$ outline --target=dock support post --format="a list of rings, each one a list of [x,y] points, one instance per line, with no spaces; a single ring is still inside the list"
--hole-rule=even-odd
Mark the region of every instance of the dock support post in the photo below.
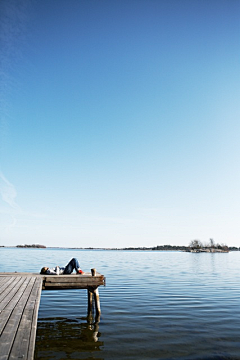
[[[92,308],[93,298],[93,294],[88,288],[88,316],[91,316],[92,314]]]
[[[97,287],[93,292],[95,305],[96,312],[96,316],[100,316],[101,313],[100,306],[99,292]],[[91,270],[92,276],[96,276],[96,269],[94,268],[92,269]]]

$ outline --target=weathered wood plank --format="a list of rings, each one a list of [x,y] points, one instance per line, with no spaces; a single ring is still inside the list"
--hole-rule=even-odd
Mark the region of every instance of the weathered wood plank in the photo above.
[[[37,315],[39,306],[41,291],[41,279],[36,279],[32,286],[31,292],[24,309],[17,333],[12,347],[11,352],[9,359],[10,360],[22,358],[27,359],[33,359],[34,353],[35,342],[37,322]]]
[[[5,277],[4,279],[4,277],[0,277],[0,289],[3,283],[4,284]]]
[[[89,274],[90,275],[71,275],[49,276],[45,276],[43,280],[43,288],[44,290],[65,289],[87,289],[90,287],[96,288],[101,285],[104,285],[105,278],[103,275],[99,274],[98,275],[93,277],[93,276]]]
[[[84,284],[70,284],[66,285],[59,283],[61,284],[57,284],[53,285],[49,284],[48,286],[41,288],[44,290],[60,290],[77,289],[87,289],[91,288],[94,289],[98,287],[99,285],[98,283],[97,285],[91,284],[90,285]]]
[[[18,330],[19,323],[21,319],[23,310],[29,297],[32,287],[33,284],[35,279],[33,278],[29,278],[29,279],[25,281],[28,281],[27,287],[26,287],[24,292],[21,292],[22,295],[12,312],[4,329],[0,338],[0,360],[7,360],[9,356],[10,351],[12,347],[14,339]]]
[[[94,289],[98,287],[98,285],[94,286],[89,286],[81,284],[75,285],[64,285],[61,284],[53,286],[50,285],[44,288],[43,286],[42,290],[71,290],[75,289],[84,290],[82,289],[88,290],[86,289],[90,288]]]
[[[48,279],[42,283],[46,286],[52,284],[50,285],[59,284],[66,285],[66,286],[70,284],[76,285],[80,284],[87,285],[104,285],[104,278],[96,278],[91,277],[83,279],[77,281],[77,280],[68,279],[70,280],[66,281],[64,278],[63,280],[59,278],[59,279],[54,280]]]
[[[76,283],[82,282],[86,282],[90,280],[92,281],[93,279],[92,275],[75,275],[71,276],[67,275],[61,275],[57,276],[53,275],[49,275],[44,278],[45,282],[52,282],[50,283],[59,282],[64,283],[64,282],[68,283],[69,282],[73,283],[74,282],[78,282]],[[104,276],[99,274],[100,275],[94,276],[94,280],[97,281],[102,281],[104,280]]]
[[[5,290],[6,292],[6,289],[10,289],[10,288],[14,287],[13,282],[13,280],[16,284],[18,282],[20,278],[18,279],[11,277],[7,278],[4,278],[5,282],[4,280],[0,289],[0,297],[1,295]]]
[[[42,285],[42,279],[37,279],[36,282],[32,295],[35,300],[35,304],[33,313],[32,322],[32,328],[29,345],[28,354],[28,359],[30,360],[34,358],[35,343],[37,327],[38,312],[39,308],[41,295]]]
[[[41,277],[40,273],[36,273],[22,272],[0,272],[0,278],[2,277],[11,276],[15,276],[13,277],[20,276],[26,276],[33,277],[31,276],[37,277]]]
[[[27,281],[29,281],[29,277],[28,280],[24,277],[21,278],[15,279],[14,279],[10,285],[9,288],[5,289],[5,291],[1,294],[0,299],[0,311],[4,311],[3,310],[11,301],[15,296],[16,294],[16,301],[18,301],[19,297],[17,296],[21,294],[21,292],[19,292],[19,290],[22,286],[25,281],[25,286],[27,283]]]

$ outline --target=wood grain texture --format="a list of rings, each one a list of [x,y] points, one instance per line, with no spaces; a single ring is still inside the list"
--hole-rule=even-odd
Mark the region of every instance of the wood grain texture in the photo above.
[[[33,359],[37,322],[37,316],[33,316],[38,310],[42,285],[42,281],[40,278],[25,276],[15,278],[13,275],[9,284],[9,277],[6,277],[6,284],[10,285],[3,292],[0,302],[0,306],[1,310],[0,315],[0,360],[17,359],[24,359],[31,360]],[[32,342],[33,344],[33,350],[28,351],[32,348]]]

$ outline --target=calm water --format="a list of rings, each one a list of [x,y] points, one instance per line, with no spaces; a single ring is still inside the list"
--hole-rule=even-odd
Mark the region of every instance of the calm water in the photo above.
[[[99,287],[102,314],[99,323],[93,319],[87,319],[87,290],[42,291],[37,334],[35,359],[105,359],[133,359],[193,359],[240,359],[240,252],[232,252],[228,254],[196,254],[180,252],[106,251],[39,249],[7,249],[0,249],[0,271],[26,271],[37,272],[43,266],[65,265],[72,257],[77,257],[80,261],[83,270],[88,271],[93,267],[106,276],[107,287]]]

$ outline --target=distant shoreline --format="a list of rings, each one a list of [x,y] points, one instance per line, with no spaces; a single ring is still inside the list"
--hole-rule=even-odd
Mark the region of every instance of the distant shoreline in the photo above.
[[[84,248],[86,247],[52,247],[54,246],[47,247],[44,245],[34,244],[32,245],[22,245],[10,246],[0,245],[0,248],[4,248],[35,249],[64,249],[75,250],[73,249],[80,250],[103,250],[108,251],[112,250],[119,251],[177,251],[190,252],[199,253],[206,252],[210,253],[217,252],[221,253],[224,252],[224,253],[229,251],[223,251],[220,249],[213,248],[201,249],[191,249],[190,247],[186,246],[163,245],[159,245],[154,247],[135,247],[113,248],[109,248],[105,247],[101,248],[90,247]],[[231,246],[227,248],[230,251],[240,251],[240,248],[236,247],[231,247]]]

